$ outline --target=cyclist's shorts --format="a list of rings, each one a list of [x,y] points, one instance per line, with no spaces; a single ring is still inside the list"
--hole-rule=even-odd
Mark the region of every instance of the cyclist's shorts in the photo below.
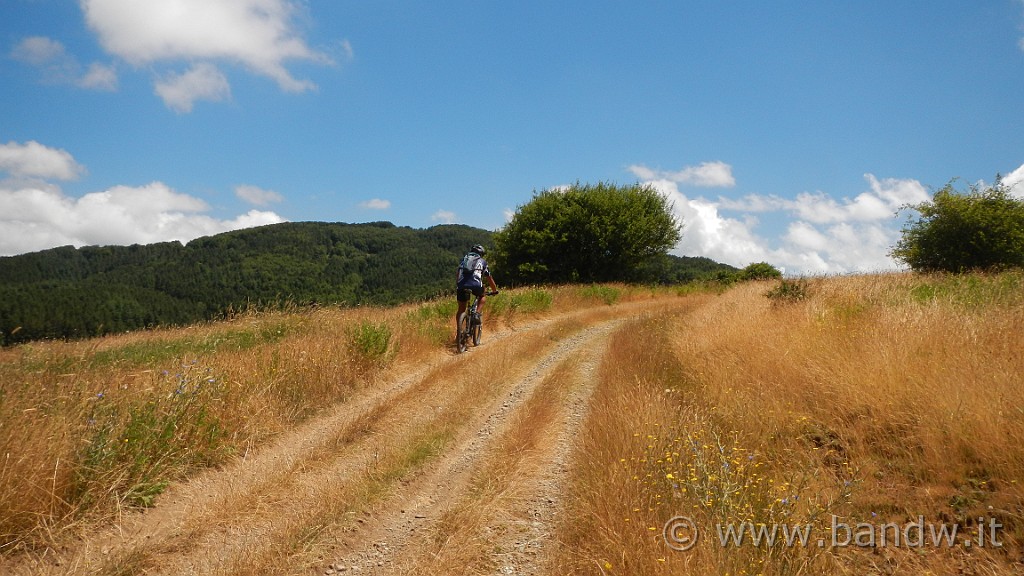
[[[472,295],[479,297],[482,297],[484,293],[484,287],[481,285],[474,286],[459,286],[457,289],[457,302],[468,302]]]

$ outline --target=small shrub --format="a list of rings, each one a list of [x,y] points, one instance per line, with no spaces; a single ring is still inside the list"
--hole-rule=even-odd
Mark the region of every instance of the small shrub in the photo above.
[[[723,289],[727,288],[733,284],[738,280],[738,273],[733,271],[723,270],[719,270],[705,277],[707,282],[718,285]]]
[[[795,280],[790,280],[782,279],[778,285],[764,294],[774,303],[782,304],[798,302],[806,299],[809,295],[809,284],[807,280],[802,278]]]

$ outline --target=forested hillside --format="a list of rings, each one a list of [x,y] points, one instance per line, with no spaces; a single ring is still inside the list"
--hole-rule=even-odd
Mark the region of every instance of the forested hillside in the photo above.
[[[44,338],[78,338],[159,325],[180,325],[214,318],[232,309],[283,304],[388,304],[430,297],[451,289],[456,265],[466,249],[476,243],[490,245],[492,232],[463,225],[441,225],[426,229],[399,228],[388,222],[357,224],[304,222],[278,224],[199,238],[184,245],[174,242],[145,245],[74,248],[70,246],[0,259],[0,342],[5,345]],[[662,265],[659,276],[662,282],[688,281],[724,267],[705,258],[671,258]]]
[[[147,245],[62,248],[0,259],[0,328],[5,344],[41,338],[80,337],[157,325],[192,323],[252,304],[263,306],[281,303],[390,303],[431,296],[449,288],[459,259],[467,246],[490,240],[490,232],[462,225],[445,225],[419,231],[382,222],[366,224],[318,223],[286,223],[236,231],[197,239],[185,245],[175,242]]]

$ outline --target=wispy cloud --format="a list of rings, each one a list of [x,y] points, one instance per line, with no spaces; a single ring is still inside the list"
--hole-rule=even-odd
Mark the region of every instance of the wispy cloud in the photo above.
[[[1018,40],[1018,45],[1021,50],[1024,51],[1024,35]],[[1018,4],[1019,3],[1023,9],[1024,7],[1024,0],[1018,0]],[[1017,27],[1024,32],[1024,24],[1021,24]]]
[[[118,77],[115,69],[111,66],[105,65],[98,63],[93,63],[89,67],[85,74],[76,80],[76,85],[82,88],[107,91],[115,91],[118,87]]]
[[[354,50],[350,41],[346,39],[339,44],[341,56],[344,61],[349,62],[355,59],[355,54]]]
[[[813,193],[802,192],[793,199],[786,199],[773,195],[746,195],[741,200],[719,199],[719,206],[724,209],[745,212],[787,211],[803,220],[819,224],[854,221],[868,222],[890,219],[902,205],[919,203],[930,198],[923,186],[915,180],[886,179],[881,181],[871,174],[865,176],[870,188],[852,199],[845,198],[837,199],[821,191]]]
[[[68,53],[62,43],[47,37],[35,36],[25,38],[14,47],[10,55],[13,59],[37,68],[42,75],[43,81],[48,83],[73,85],[86,89],[106,91],[115,91],[118,87],[118,76],[113,66],[94,62],[85,71],[77,59]]]
[[[264,189],[256,186],[243,184],[235,187],[235,193],[237,197],[251,204],[258,206],[265,206],[273,203],[277,203],[283,201],[283,196],[275,191]]]
[[[364,201],[359,204],[361,208],[373,210],[388,210],[391,206],[390,200],[374,198],[369,200]]]
[[[446,210],[441,209],[434,213],[431,217],[432,221],[444,224],[454,224],[457,220],[457,216],[454,212]]]
[[[226,78],[217,67],[209,63],[198,63],[186,72],[179,75],[170,75],[155,83],[155,92],[169,108],[179,113],[188,113],[192,111],[196,100],[202,100],[216,102],[230,99],[230,86]]]
[[[61,43],[46,37],[35,36],[26,38],[16,45],[12,51],[11,57],[24,63],[36,66],[43,66],[66,57],[64,46]]]
[[[732,166],[720,161],[702,163],[696,166],[689,166],[677,171],[667,171],[655,170],[639,164],[631,165],[627,169],[640,179],[648,181],[663,180],[688,186],[708,188],[721,187],[735,187],[735,180],[732,174]]]

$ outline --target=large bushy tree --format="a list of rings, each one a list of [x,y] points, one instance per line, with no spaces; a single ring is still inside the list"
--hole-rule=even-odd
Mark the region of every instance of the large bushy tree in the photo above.
[[[663,268],[667,252],[681,239],[681,224],[672,213],[672,207],[666,197],[647,185],[635,184],[623,186],[606,183],[593,185],[577,183],[565,189],[553,189],[535,193],[531,202],[519,207],[509,223],[495,235],[495,265],[514,283],[537,283],[635,281],[649,280]]]
[[[1024,201],[1010,195],[1010,191],[997,176],[995,185],[985,188],[973,185],[966,191],[958,191],[951,182],[935,193],[931,201],[905,207],[917,212],[919,216],[911,219],[903,229],[901,238],[889,254],[917,271],[942,271],[958,273],[970,270],[985,270],[1024,266]]]
[[[765,262],[760,262],[756,263],[751,263],[736,274],[736,278],[741,281],[771,280],[776,279],[781,279],[783,275],[781,270],[770,264]]]

